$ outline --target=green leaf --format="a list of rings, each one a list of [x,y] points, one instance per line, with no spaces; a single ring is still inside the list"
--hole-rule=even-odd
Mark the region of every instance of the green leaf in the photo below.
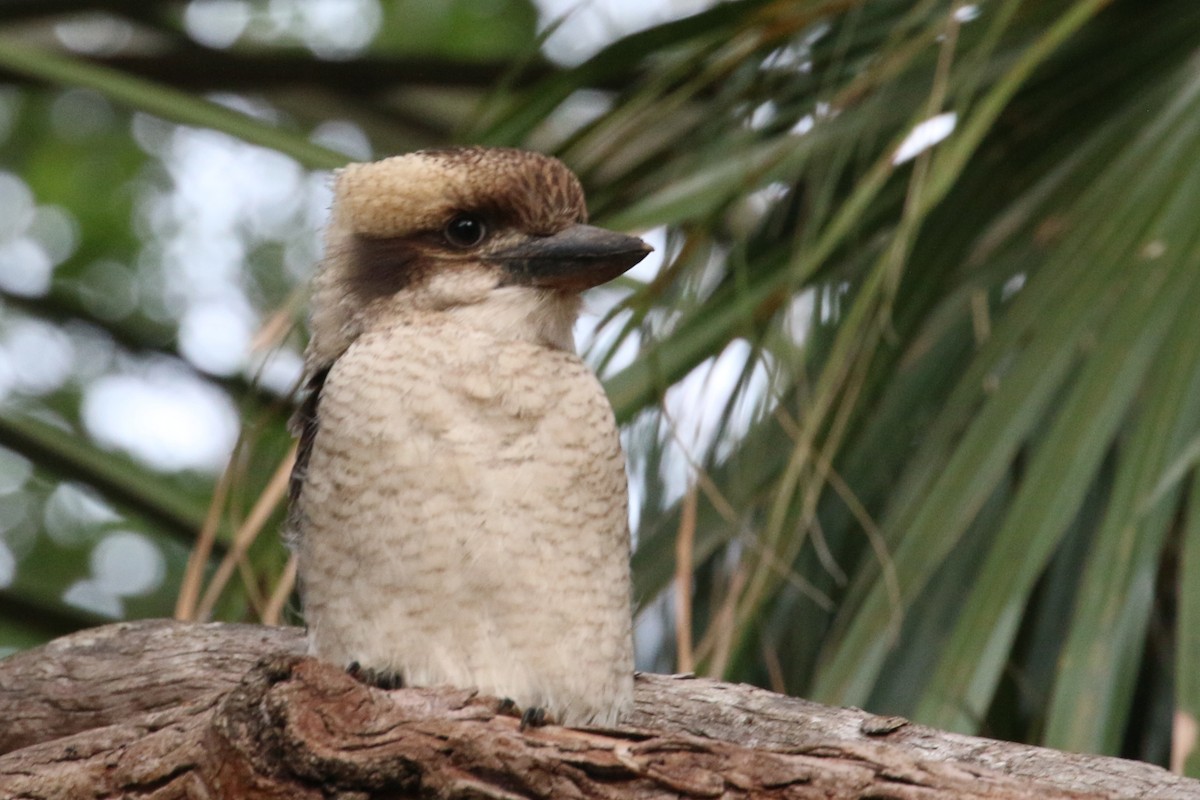
[[[1185,524],[1179,582],[1178,647],[1175,672],[1176,708],[1176,729],[1181,737],[1179,743],[1183,774],[1200,779],[1200,671],[1194,667],[1200,663],[1200,473],[1195,473],[1188,487],[1188,513]],[[1192,734],[1189,742],[1188,731]],[[1186,750],[1182,747],[1191,744]]]
[[[882,529],[895,548],[892,557],[904,599],[911,600],[923,587],[1009,468],[1015,456],[1076,362],[1078,349],[1121,296],[1132,275],[1126,265],[1144,243],[1143,235],[1161,204],[1161,180],[1182,156],[1180,142],[1164,150],[1165,122],[1159,118],[1156,127],[1126,146],[1122,158],[1104,157],[1110,164],[1090,190],[1079,194],[1078,206],[1064,218],[1074,223],[1072,234],[1029,278],[1029,282],[998,321],[994,332],[961,380],[893,498]],[[818,699],[845,704],[864,704],[894,638],[897,611],[874,569],[866,569],[857,578],[825,654],[815,689]],[[940,673],[932,678],[934,689],[948,693],[964,691],[965,677]],[[1063,523],[1064,493],[1045,509],[1057,517],[1041,520],[1052,528]],[[978,658],[990,657],[993,671],[1005,653],[977,649]],[[1114,197],[1126,205],[1119,224],[1112,224]],[[1164,171],[1147,173],[1144,160],[1156,156]],[[1003,562],[989,565],[1006,576],[1012,566]],[[1061,461],[1046,469],[1057,477],[1066,465]],[[1005,622],[1014,627],[1020,618],[1010,610]],[[1064,435],[1085,436],[1085,431],[1065,429]],[[1185,118],[1177,106],[1169,119]],[[1111,141],[1103,130],[1097,140]],[[957,713],[947,709],[938,719]]]
[[[1182,301],[1194,287],[1192,262],[1182,257],[1164,271],[1145,264],[1135,274],[1140,285],[1134,285],[1100,331],[1095,351],[1087,358],[1045,438],[1037,446],[1029,470],[965,604],[916,714],[921,719],[950,730],[975,731],[992,696],[1031,590],[1077,510],[1113,436],[1126,414]]]
[[[1130,435],[1119,443],[1121,459],[1113,495],[1085,567],[1083,581],[1060,662],[1044,740],[1047,745],[1074,751],[1119,754],[1130,711],[1164,543],[1173,523],[1183,476],[1178,474],[1174,483],[1163,485],[1163,477],[1189,433],[1200,428],[1200,316],[1182,312],[1157,353],[1158,362],[1146,382],[1156,387],[1155,393],[1141,397]],[[1152,238],[1157,243],[1169,242],[1166,258],[1177,258],[1185,271],[1168,289],[1182,294],[1200,256],[1189,202],[1200,190],[1200,174],[1192,173],[1180,186],[1173,212]],[[1200,298],[1195,280],[1190,295],[1184,298],[1182,309],[1195,308]],[[1166,313],[1165,303],[1159,303],[1154,314]]]

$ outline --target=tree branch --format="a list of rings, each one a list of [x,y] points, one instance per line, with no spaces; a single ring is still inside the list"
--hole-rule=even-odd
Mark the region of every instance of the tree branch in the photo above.
[[[478,62],[432,58],[361,57],[344,61],[323,60],[309,55],[274,51],[261,54],[209,49],[181,43],[166,54],[123,54],[89,57],[87,61],[193,93],[220,90],[244,92],[319,87],[343,96],[374,97],[401,88],[426,86],[489,89],[508,76],[516,87],[528,86],[555,72],[548,64],[536,61],[522,67],[518,75],[512,75],[512,63],[508,61]],[[24,75],[0,69],[0,81],[25,84],[29,79]],[[616,88],[618,80],[609,78],[596,88]]]
[[[1110,758],[1077,755],[945,733],[852,709],[834,709],[748,687],[701,679],[648,675],[638,677],[636,710],[620,729],[569,729],[553,726],[521,732],[496,699],[448,688],[383,691],[362,685],[339,669],[303,656],[303,638],[298,629],[147,621],[87,630],[0,662],[0,753],[0,795],[28,797],[266,797],[296,800],[331,796],[522,797],[1058,798],[1131,796],[1157,798],[1198,796],[1200,785],[1150,765]]]

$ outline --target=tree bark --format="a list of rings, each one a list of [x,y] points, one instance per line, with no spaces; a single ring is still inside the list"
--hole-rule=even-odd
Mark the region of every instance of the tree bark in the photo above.
[[[1080,755],[941,732],[895,718],[881,718],[856,709],[835,709],[745,686],[679,676],[639,675],[635,709],[617,729],[568,729],[552,725],[523,731],[496,699],[448,688],[384,691],[362,685],[339,669],[304,656],[303,634],[292,628],[144,621],[84,631],[0,661],[0,797],[39,798],[138,797],[167,798],[319,798],[323,797],[562,798],[1051,798],[1101,797],[1200,798],[1200,784],[1150,765],[1106,757]]]

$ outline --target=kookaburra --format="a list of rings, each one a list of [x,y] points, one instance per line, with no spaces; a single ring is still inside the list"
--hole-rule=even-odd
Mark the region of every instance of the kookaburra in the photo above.
[[[631,704],[633,678],[626,475],[613,412],[598,380],[574,352],[573,331],[584,289],[606,282],[640,261],[651,250],[640,239],[587,225],[584,196],[577,178],[555,158],[512,149],[456,148],[424,151],[342,169],[337,176],[325,253],[314,280],[306,371],[309,395],[296,420],[300,442],[292,483],[289,536],[298,558],[300,589],[313,654],[377,679],[417,686],[444,684],[469,687],[542,711],[561,724],[611,724]]]

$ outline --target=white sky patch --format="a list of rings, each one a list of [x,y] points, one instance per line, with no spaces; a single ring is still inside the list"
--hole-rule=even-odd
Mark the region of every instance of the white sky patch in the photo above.
[[[31,462],[24,457],[10,450],[0,447],[0,496],[23,490],[26,483],[32,475],[33,467]]]
[[[813,114],[807,114],[802,117],[790,128],[789,132],[794,135],[803,135],[809,132],[815,127],[816,120]]]
[[[217,375],[231,375],[241,370],[248,360],[250,346],[255,330],[255,314],[241,296],[234,296],[225,301],[214,300],[198,302],[188,307],[180,324],[178,337],[181,354],[191,363],[207,373]]]
[[[957,123],[957,112],[947,112],[935,116],[917,124],[899,146],[892,160],[893,165],[899,165],[913,159],[923,152],[931,148],[945,139],[954,131]]]
[[[638,615],[634,622],[634,649],[637,669],[649,672],[661,669],[657,662],[658,655],[666,639],[668,628],[666,621],[668,608],[673,604],[674,592],[665,591]]]
[[[96,534],[96,526],[118,521],[120,517],[113,509],[88,487],[70,482],[63,482],[52,491],[43,508],[42,517],[44,531],[56,542],[66,547],[76,547]]]
[[[727,213],[726,221],[735,235],[741,238],[748,238],[760,226],[767,215],[789,192],[788,186],[781,182],[772,182],[748,194]]]
[[[655,249],[643,259],[643,260],[626,272],[625,276],[642,283],[648,283],[654,280],[661,271],[665,264],[667,241],[667,230],[665,226],[661,226],[640,234],[640,237],[649,245]]]
[[[0,539],[0,589],[5,588],[11,584],[15,576],[16,570],[16,557],[3,539]]]
[[[593,368],[597,368],[615,344],[618,349],[609,359],[600,375],[601,379],[607,379],[632,363],[636,357],[641,345],[641,334],[636,330],[627,335],[617,345],[617,339],[634,313],[628,309],[621,311],[602,328],[598,325],[610,308],[601,306],[591,309],[586,305],[575,326],[575,338],[578,350]]]
[[[78,224],[72,214],[59,206],[51,205],[41,205],[36,208],[28,230],[29,235],[40,244],[54,265],[58,265],[70,257],[76,250],[79,240]]]
[[[712,0],[534,0],[540,11],[540,28],[544,29],[561,20],[561,24],[546,41],[543,48],[548,57],[563,64],[578,64],[618,38],[648,27],[696,13],[712,5]]]
[[[267,8],[268,30],[265,37],[269,40],[287,36],[297,37],[318,57],[333,59],[354,57],[372,41],[382,21],[382,11],[377,0],[270,0]]]
[[[559,104],[543,122],[530,140],[530,145],[535,149],[551,152],[557,149],[567,138],[612,109],[613,105],[613,96],[610,92],[588,89],[577,89]]]
[[[131,596],[144,595],[159,587],[166,573],[165,559],[159,548],[146,536],[140,533],[128,531],[115,531],[105,536],[93,549],[90,560],[93,576],[101,590],[119,596]]]
[[[34,395],[46,394],[60,389],[72,376],[75,364],[75,353],[71,339],[60,329],[48,323],[34,319],[16,319],[7,325],[3,341],[0,345],[0,361],[7,363],[12,388],[25,394]]]
[[[247,3],[236,0],[192,0],[186,7],[184,14],[184,26],[189,36],[202,45],[213,48],[227,48],[233,45],[245,30],[250,20],[251,14]]]
[[[247,376],[255,380],[258,385],[279,396],[287,396],[298,386],[303,369],[303,358],[301,354],[287,348],[275,348],[266,353],[257,353],[253,355],[251,364],[246,371]]]
[[[9,293],[27,297],[37,297],[46,294],[50,287],[54,268],[72,255],[78,246],[78,226],[73,216],[65,210],[53,205],[35,206],[32,194],[24,182],[8,173],[0,173],[0,288]]]
[[[7,359],[0,358],[0,402],[5,399],[14,391],[14,379],[12,366],[8,363]]]
[[[1000,298],[1002,302],[1008,301],[1022,289],[1026,283],[1027,277],[1025,273],[1017,273],[1006,280],[1001,289]]]
[[[809,287],[792,297],[784,316],[784,328],[791,340],[797,345],[804,345],[811,332],[814,320],[816,293],[816,289]]]
[[[819,35],[806,37],[806,41],[799,43],[789,43],[776,49],[763,60],[760,68],[764,70],[792,70],[802,73],[811,72],[811,45],[828,32],[830,26],[822,24]]]
[[[23,236],[0,242],[0,288],[8,293],[25,297],[39,297],[45,295],[50,288],[54,265],[50,256],[38,242],[27,236]]]
[[[17,562],[28,556],[33,550],[42,533],[37,520],[37,504],[36,495],[28,492],[16,492],[0,497],[0,538],[11,552]]]
[[[226,233],[242,225],[255,236],[281,238],[291,232],[296,215],[303,207],[305,170],[291,158],[275,151],[239,142],[226,135],[212,131],[180,128],[175,133],[165,164],[174,182],[174,191],[167,197],[174,220],[200,233]]]
[[[585,296],[583,308],[574,330],[577,349],[591,366],[597,367],[615,344],[619,349],[609,360],[601,375],[601,379],[607,379],[631,363],[636,357],[641,345],[642,338],[639,332],[631,332],[617,346],[617,339],[632,316],[632,310],[624,309],[600,328],[601,321],[629,296],[629,292],[610,285],[590,290]],[[628,277],[643,284],[655,279],[665,264],[667,233],[665,227],[658,227],[640,235],[655,250],[624,274]]]
[[[143,218],[148,229],[141,270],[150,275],[160,274],[164,308],[180,321],[179,338],[181,352],[190,363],[211,374],[230,375],[246,368],[250,360],[249,345],[262,320],[245,293],[246,259],[254,247],[263,242],[283,243],[285,267],[298,279],[307,279],[319,250],[317,230],[326,213],[329,197],[327,173],[310,174],[291,158],[212,132],[178,127],[155,146],[171,179],[170,191],[156,191],[143,206]],[[324,132],[348,142],[362,131],[334,125]],[[353,146],[370,148],[363,139]],[[309,235],[296,235],[297,229],[309,231]]]
[[[247,262],[261,245],[284,248],[284,269],[299,282],[308,279],[320,250],[318,231],[327,216],[330,199],[329,173],[308,171],[288,156],[216,132],[175,125],[138,113],[131,127],[140,146],[159,161],[141,180],[135,226],[144,243],[134,265],[100,261],[87,266],[88,283],[97,290],[83,298],[90,311],[106,319],[120,319],[140,304],[150,317],[176,326],[179,352],[195,368],[212,375],[254,374],[262,367],[264,385],[283,395],[290,391],[300,370],[298,353],[287,353],[267,361],[249,351],[262,313],[247,291],[252,287]],[[100,375],[94,370],[86,377],[82,411],[86,429],[103,446],[123,450],[151,468],[168,472],[187,470],[214,472],[223,467],[238,433],[238,412],[227,395],[177,363],[161,362],[113,371],[109,360]],[[362,6],[378,11],[376,0],[315,5],[272,1],[272,11],[289,24],[302,27]],[[5,223],[38,210],[23,183],[0,172],[0,212],[0,242]],[[318,129],[313,138],[369,155],[367,138],[353,125],[333,122]],[[55,216],[51,209],[37,229],[62,252],[74,247],[74,221]],[[229,94],[213,99],[260,118],[271,118],[273,108]],[[17,383],[11,359],[0,359],[0,393]],[[212,7],[190,13],[198,14],[224,10],[238,15],[243,3],[202,3]],[[101,603],[92,583],[76,590]],[[268,23],[262,10],[248,25]]]
[[[190,231],[163,243],[165,247],[156,254],[165,273],[168,306],[182,316],[187,307],[226,297],[241,290],[238,283],[246,254],[245,246],[236,236],[218,234],[208,238],[193,235]]]
[[[625,455],[628,484],[628,516],[631,535],[631,543],[634,549],[637,547],[641,513],[644,502],[645,473],[646,465],[644,460],[636,460],[632,456],[636,451],[636,426],[623,426],[620,431],[622,449]]]
[[[34,198],[32,192],[23,180],[10,172],[0,171],[0,239],[15,237],[24,233],[32,221],[34,210]]]
[[[114,619],[118,619],[124,615],[124,605],[120,598],[104,590],[94,579],[89,578],[74,582],[63,594],[63,600],[66,604]]]
[[[323,253],[323,240],[319,232],[324,229],[328,221],[333,197],[331,172],[319,171],[308,174],[304,182],[302,193],[304,200],[301,210],[302,218],[302,228],[312,234],[305,236],[290,235],[284,243],[284,266],[288,274],[299,282],[306,282],[311,278],[317,262]]]
[[[778,114],[778,105],[773,101],[769,100],[754,108],[750,115],[748,122],[748,126],[753,130],[762,130],[777,118]]]
[[[370,140],[362,129],[352,121],[335,119],[323,122],[315,128],[310,136],[310,141],[345,154],[355,161],[370,161],[373,154]]]
[[[54,34],[62,44],[70,50],[93,55],[111,54],[117,52],[130,42],[133,36],[133,28],[130,23],[115,16],[102,13],[91,13],[75,16],[54,26]]]
[[[86,389],[82,406],[83,420],[90,434],[103,446],[122,449],[152,468],[166,472],[196,470],[214,473],[224,466],[236,440],[239,425],[237,409],[222,391],[190,374],[177,365],[161,364],[148,367],[139,374],[119,374],[101,377]]]
[[[59,329],[68,337],[73,355],[73,362],[70,379],[76,386],[82,386],[111,371],[118,358],[116,345],[110,336],[104,331],[84,322],[69,321]]]
[[[76,238],[73,227],[73,219],[62,210],[51,207],[39,208],[29,187],[20,177],[8,172],[0,171],[0,288],[9,293],[26,297],[42,296],[49,290],[54,266],[73,252]],[[53,255],[40,239],[47,237],[53,241]]]
[[[981,8],[977,5],[966,5],[958,8],[954,13],[954,19],[961,23],[969,22],[979,17],[981,13]]]
[[[722,439],[718,441],[722,414],[754,349],[746,340],[738,339],[731,342],[718,357],[706,360],[668,390],[664,399],[665,415],[661,423],[667,444],[661,469],[665,490],[664,502],[670,503],[682,496],[691,478],[691,463],[704,463],[715,447],[719,456],[742,437],[761,413],[762,402],[769,386],[769,370],[761,361],[754,366],[731,413]]]

